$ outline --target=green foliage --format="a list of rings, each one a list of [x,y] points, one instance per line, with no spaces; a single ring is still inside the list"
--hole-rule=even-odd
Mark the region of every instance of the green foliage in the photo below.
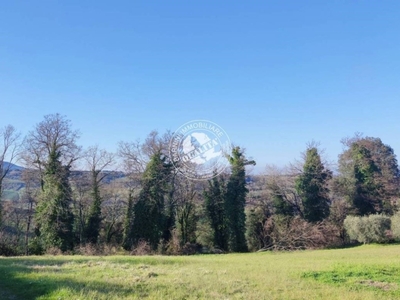
[[[275,210],[275,214],[286,216],[294,216],[294,210],[292,206],[289,202],[285,200],[283,195],[281,194],[274,194],[272,197],[272,203]]]
[[[68,179],[69,175],[69,168],[62,165],[59,160],[60,152],[52,151],[49,157],[49,162],[44,166],[46,167],[43,179],[43,187],[39,202],[37,206],[36,213],[37,232],[45,249],[56,247],[64,251],[72,249],[73,245],[73,221],[74,217],[71,211],[71,191]]]
[[[177,207],[176,220],[177,224],[176,226],[177,232],[181,246],[187,243],[196,243],[196,226],[198,217],[196,213],[196,206],[194,201],[188,201]]]
[[[264,225],[267,219],[263,210],[257,207],[247,211],[246,226],[246,238],[249,251],[257,251],[265,246],[265,230]]]
[[[223,177],[214,176],[211,180],[208,181],[208,188],[203,192],[205,208],[206,213],[213,231],[213,241],[214,247],[218,248],[227,252],[228,248],[228,240],[227,221],[227,217],[225,211],[225,182]]]
[[[235,252],[244,252],[248,250],[245,235],[245,228],[246,218],[245,211],[246,197],[248,190],[246,187],[246,176],[245,165],[255,165],[254,161],[250,161],[246,159],[242,150],[238,147],[234,147],[232,150],[232,155],[228,158],[231,165],[231,173],[227,185],[225,203],[225,209],[227,221],[229,250]]]
[[[346,197],[353,208],[355,213],[359,215],[365,215],[379,213],[393,214],[393,201],[398,196],[399,190],[398,180],[399,178],[399,172],[396,158],[393,150],[390,146],[383,144],[379,138],[373,138],[369,137],[363,138],[357,137],[346,142],[348,149],[341,154],[339,161],[339,169],[341,174],[336,181],[336,192]]]
[[[132,192],[129,192],[128,198],[128,202],[123,228],[124,232],[123,233],[123,240],[122,245],[125,250],[131,250],[133,245],[133,239],[132,241],[133,231],[133,222],[134,218],[133,203],[133,197]]]
[[[142,189],[140,192],[138,199],[133,208],[134,213],[133,230],[132,235],[134,244],[138,243],[141,239],[149,243],[153,250],[157,249],[157,246],[163,234],[167,230],[166,227],[165,196],[169,189],[169,179],[171,172],[172,165],[166,162],[166,158],[162,156],[161,152],[157,152],[152,156],[150,161],[147,166],[142,179]]]
[[[351,240],[357,241],[364,244],[373,243],[384,243],[390,241],[389,231],[391,227],[391,221],[389,217],[384,215],[377,215],[361,216],[347,216],[344,222],[344,227]]]
[[[392,216],[391,219],[391,227],[392,235],[395,241],[400,242],[400,212],[398,212]]]
[[[328,182],[332,177],[331,171],[327,170],[322,163],[317,148],[313,147],[307,148],[305,163],[303,167],[303,173],[296,178],[295,187],[301,198],[303,206],[303,214],[306,221],[313,222],[323,221],[329,214],[329,202],[330,204],[329,195]]]
[[[100,231],[101,219],[102,221],[101,214],[101,203],[102,199],[101,199],[99,182],[97,178],[100,172],[93,170],[92,173],[92,199],[93,201],[91,205],[87,222],[86,226],[85,235],[86,241],[93,244],[97,244]]]

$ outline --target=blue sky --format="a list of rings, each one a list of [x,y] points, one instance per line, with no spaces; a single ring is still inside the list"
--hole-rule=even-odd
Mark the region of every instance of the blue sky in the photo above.
[[[96,144],[111,151],[116,150],[118,142],[142,139],[152,130],[174,130],[184,123],[196,119],[210,120],[223,127],[234,143],[247,149],[247,154],[256,160],[260,171],[268,164],[283,165],[299,157],[309,140],[319,141],[329,159],[335,160],[342,149],[340,139],[358,132],[380,138],[399,152],[400,66],[400,1],[111,1],[71,1],[2,1],[0,5],[0,125],[12,124],[25,134],[47,114],[57,112],[67,116],[82,134],[80,144],[86,147]]]

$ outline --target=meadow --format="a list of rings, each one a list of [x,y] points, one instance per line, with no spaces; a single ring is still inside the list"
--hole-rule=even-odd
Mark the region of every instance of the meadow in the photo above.
[[[354,248],[289,252],[268,252],[241,254],[206,255],[186,256],[40,256],[0,258],[0,299],[228,299],[396,299],[400,298],[400,245],[365,245]]]

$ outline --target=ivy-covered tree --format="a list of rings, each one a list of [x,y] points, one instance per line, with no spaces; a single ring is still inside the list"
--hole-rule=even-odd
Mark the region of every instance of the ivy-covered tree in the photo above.
[[[56,247],[64,251],[72,249],[74,236],[73,233],[73,224],[74,218],[71,210],[72,194],[68,179],[69,175],[69,167],[62,165],[59,159],[60,153],[54,150],[50,153],[48,163],[44,164],[45,168],[43,179],[43,186],[40,198],[36,211],[36,216],[37,232],[41,243],[44,249]]]
[[[228,157],[231,167],[231,174],[228,181],[225,198],[225,209],[227,221],[228,236],[229,236],[228,242],[230,251],[235,252],[243,252],[248,251],[245,234],[246,230],[245,226],[246,222],[245,207],[248,190],[246,187],[246,172],[245,167],[248,165],[255,165],[255,161],[246,159],[244,155],[243,150],[238,147],[233,147],[231,156]]]
[[[34,243],[41,244],[44,249],[53,247],[57,247],[64,251],[73,248],[73,214],[71,209],[72,195],[69,180],[71,164],[78,158],[80,147],[76,145],[76,141],[79,136],[78,131],[72,131],[70,121],[58,114],[45,116],[43,121],[38,124],[32,132],[30,132],[26,140],[26,149],[24,155],[24,160],[29,167],[37,167],[41,177],[41,193],[37,208],[35,217],[36,221],[36,226],[35,230],[37,237]]]
[[[285,199],[285,196],[280,190],[277,186],[270,186],[270,187],[272,194],[272,204],[274,208],[275,212],[275,214],[286,216],[293,216],[294,214],[294,210],[293,206],[290,202]]]
[[[101,226],[102,217],[101,216],[101,206],[102,200],[100,188],[101,183],[104,179],[106,175],[103,171],[107,167],[113,163],[114,155],[104,150],[101,150],[96,146],[89,148],[86,153],[85,157],[90,170],[91,178],[91,193],[92,203],[90,207],[89,214],[86,226],[85,234],[86,242],[97,244]]]
[[[133,209],[134,207],[132,191],[129,191],[127,208],[126,211],[123,228],[124,232],[123,233],[123,240],[122,245],[125,250],[131,250],[133,245],[133,228],[134,222],[133,224],[134,217],[134,213]]]
[[[133,208],[134,213],[133,228],[133,243],[135,244],[141,240],[148,242],[153,249],[156,249],[165,230],[166,217],[165,212],[165,198],[169,189],[169,181],[172,169],[172,165],[166,161],[166,157],[159,150],[151,157],[150,161],[147,165],[142,178],[142,189],[139,194],[138,199]]]
[[[296,178],[295,183],[296,189],[301,198],[303,207],[303,213],[304,219],[310,222],[316,222],[321,221],[329,216],[329,206],[330,202],[329,195],[328,182],[332,177],[332,173],[330,170],[326,169],[321,160],[321,158],[316,147],[310,146],[306,152],[305,162],[303,168],[303,172]]]
[[[204,198],[205,202],[205,210],[207,214],[212,230],[213,228],[214,243],[214,247],[218,248],[225,251],[228,251],[228,236],[227,219],[225,211],[225,192],[226,185],[223,177],[214,176],[211,180],[208,181],[208,188],[203,193]]]
[[[365,137],[357,136],[353,138],[345,140],[344,143],[347,148],[340,156],[339,163],[339,167],[340,175],[336,178],[335,191],[344,196],[352,207],[355,214],[361,215],[365,215],[383,212],[387,214],[392,214],[394,209],[394,203],[399,194],[399,171],[396,157],[393,150],[390,146],[383,144],[379,138]]]

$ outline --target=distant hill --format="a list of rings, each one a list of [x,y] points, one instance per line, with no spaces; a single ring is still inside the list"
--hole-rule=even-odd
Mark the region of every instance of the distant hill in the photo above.
[[[20,166],[7,162],[3,162],[3,169],[11,168],[10,169],[10,171],[20,171],[24,170],[24,168]]]

